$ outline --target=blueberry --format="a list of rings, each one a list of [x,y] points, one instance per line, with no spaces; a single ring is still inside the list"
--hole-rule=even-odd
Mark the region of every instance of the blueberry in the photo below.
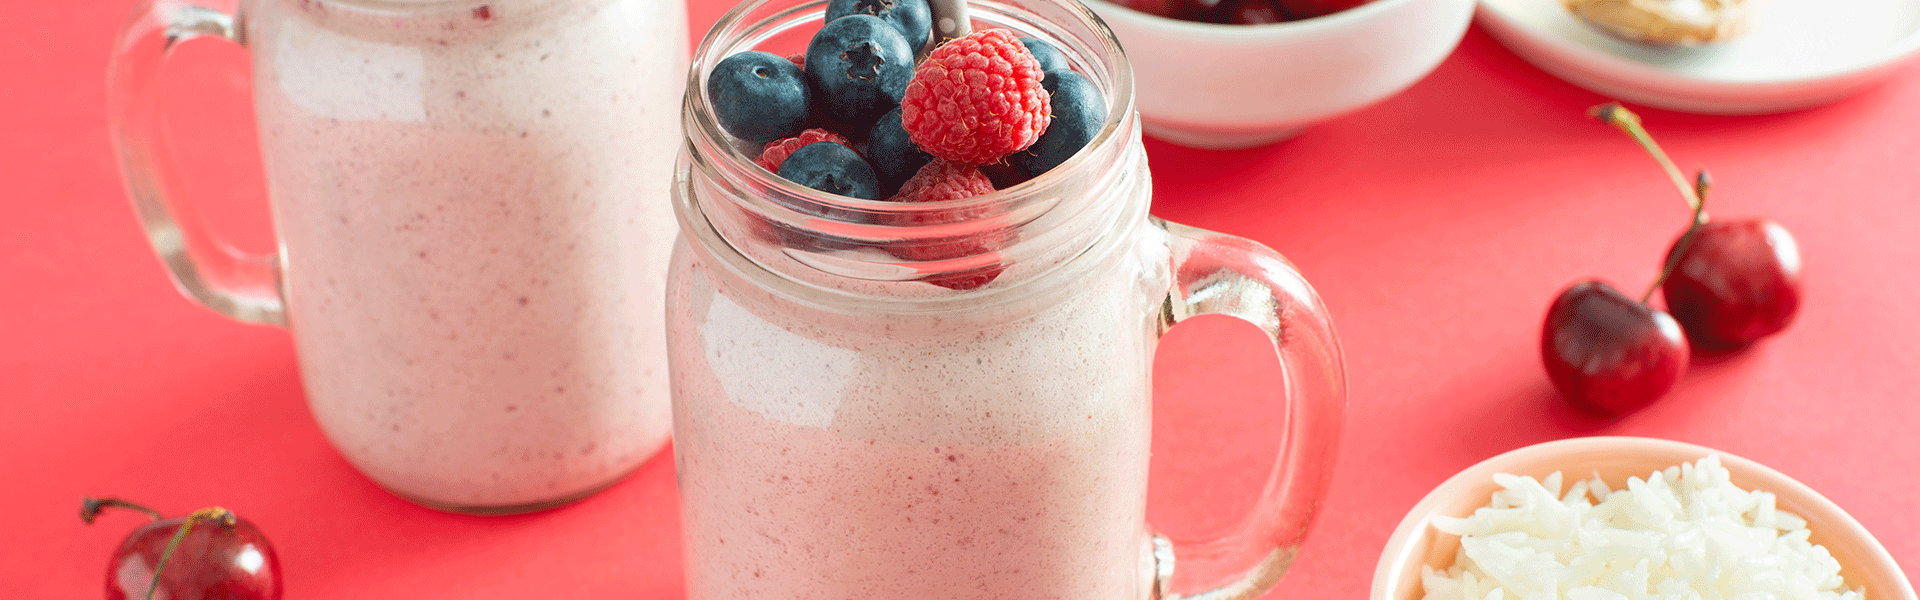
[[[880,118],[875,124],[867,141],[867,155],[881,184],[882,191],[890,192],[896,189],[922,167],[931,161],[932,157],[913,143],[902,125],[902,108],[895,107]]]
[[[1030,175],[1037,176],[1061,164],[1085,146],[1104,125],[1107,109],[1102,91],[1079,73],[1071,71],[1054,71],[1046,73],[1041,85],[1048,91],[1052,120],[1046,130],[1029,148],[1010,157]]]
[[[892,25],[872,15],[857,14],[833,20],[816,33],[809,43],[806,59],[806,74],[827,118],[845,126],[845,131],[866,131],[885,112],[897,106],[914,71],[914,54],[908,43]]]
[[[834,142],[823,141],[806,145],[795,151],[780,166],[778,174],[782,177],[813,189],[850,197],[872,200],[878,199],[879,184],[872,167],[851,148]]]
[[[1038,62],[1042,71],[1050,73],[1054,71],[1067,71],[1071,69],[1065,55],[1054,45],[1034,37],[1019,37],[1019,41],[1025,46]]]
[[[918,51],[931,41],[931,15],[927,0],[829,0],[824,18],[829,22],[847,16],[857,14],[872,15],[890,23],[899,31],[912,49]]]
[[[766,142],[794,135],[805,127],[810,108],[812,93],[802,70],[786,58],[766,52],[748,51],[731,55],[719,62],[707,80],[707,92],[720,125],[732,136],[754,142]]]

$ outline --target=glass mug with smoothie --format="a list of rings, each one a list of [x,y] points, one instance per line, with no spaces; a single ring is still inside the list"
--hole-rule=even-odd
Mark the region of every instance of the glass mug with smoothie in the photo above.
[[[665,272],[674,233],[667,195],[680,134],[678,105],[688,56],[685,12],[680,0],[148,0],[123,32],[110,72],[112,127],[128,186],[152,243],[182,292],[215,310],[244,321],[286,326],[292,334],[312,414],[336,449],[378,484],[417,503],[448,510],[493,514],[539,509],[586,496],[632,471],[666,445],[670,427],[662,322]],[[202,226],[162,137],[155,81],[173,47],[194,36],[224,37],[250,50],[260,142],[278,251],[267,257],[238,256]]]
[[[1329,481],[1347,393],[1337,338],[1314,291],[1283,257],[1254,242],[1150,218],[1151,185],[1125,57],[1103,23],[1071,0],[1002,0],[971,5],[971,29],[1001,28],[1054,45],[1104,97],[1106,109],[1090,142],[1068,160],[1025,181],[967,198],[920,202],[859,199],[812,190],[754,164],[763,147],[728,134],[705,84],[723,58],[752,49],[783,57],[804,48],[823,20],[823,1],[764,0],[739,6],[722,18],[693,57],[683,124],[687,137],[672,197],[682,231],[670,271],[667,327],[689,599],[750,598],[1252,598],[1270,589],[1291,564]],[[1159,336],[1188,317],[1206,312],[1242,318],[1268,333],[1286,377],[1286,420],[1278,458],[1253,512],[1216,540],[1168,540],[1145,524],[1153,358]],[[883,137],[848,144],[871,153]]]

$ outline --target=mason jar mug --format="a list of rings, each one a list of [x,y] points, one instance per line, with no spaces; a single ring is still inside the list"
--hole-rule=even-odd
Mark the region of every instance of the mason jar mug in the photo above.
[[[140,6],[122,36],[110,71],[112,127],[130,192],[154,248],[185,295],[239,320],[285,326],[291,333],[313,416],[334,446],[357,468],[398,495],[441,509],[486,513],[534,510],[582,497],[635,469],[667,443],[670,425],[662,323],[665,271],[675,230],[667,196],[680,133],[678,108],[687,60],[686,20],[681,0],[150,0]],[[205,36],[239,43],[250,52],[256,114],[277,252],[265,257],[238,255],[205,228],[164,139],[156,89],[166,58],[185,40]]]
[[[1099,19],[1072,0],[1005,0],[972,4],[972,28],[1003,27],[1053,43],[1104,93],[1110,110],[1093,142],[1065,163],[1026,182],[974,198],[920,204],[860,200],[802,188],[753,164],[756,147],[731,138],[717,125],[704,82],[717,60],[745,49],[792,53],[820,23],[823,3],[764,0],[728,12],[695,53],[684,110],[686,141],[672,197],[682,231],[670,269],[667,327],[689,597],[696,600],[751,598],[1252,598],[1270,588],[1290,566],[1327,485],[1345,404],[1344,371],[1336,337],[1316,294],[1284,258],[1255,242],[1168,223],[1149,216],[1151,185],[1125,57]],[[1254,513],[1216,539],[1170,540],[1145,523],[1154,350],[1161,333],[1202,312],[1231,315],[1266,332],[1285,375],[1285,425],[1276,459]]]

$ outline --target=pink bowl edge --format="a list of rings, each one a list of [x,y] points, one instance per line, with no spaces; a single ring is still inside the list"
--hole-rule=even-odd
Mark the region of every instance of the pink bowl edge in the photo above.
[[[1449,505],[1470,502],[1458,517],[1487,502],[1483,495],[1474,502],[1460,495],[1479,489],[1498,489],[1492,482],[1493,473],[1562,470],[1569,483],[1589,475],[1546,467],[1545,463],[1564,464],[1578,456],[1652,456],[1679,457],[1667,464],[1678,464],[1717,453],[1733,475],[1734,483],[1746,489],[1760,489],[1774,493],[1780,508],[1793,511],[1809,521],[1809,529],[1820,523],[1812,538],[1840,558],[1843,553],[1856,559],[1842,562],[1848,585],[1857,587],[1876,582],[1867,592],[1868,600],[1917,600],[1910,582],[1884,547],[1861,524],[1837,505],[1803,483],[1762,464],[1725,451],[1668,439],[1625,436],[1587,436],[1549,441],[1514,449],[1481,461],[1449,477],[1416,503],[1399,523],[1380,555],[1368,596],[1373,600],[1411,600],[1419,585],[1419,553],[1428,550],[1424,542],[1433,517]],[[1835,551],[1832,542],[1851,539],[1851,550]]]

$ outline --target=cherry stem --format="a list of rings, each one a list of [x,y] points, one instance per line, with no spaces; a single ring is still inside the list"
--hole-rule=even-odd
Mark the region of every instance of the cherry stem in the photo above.
[[[80,515],[84,523],[91,524],[102,509],[110,507],[128,509],[144,513],[154,520],[163,518],[161,514],[154,510],[144,506],[116,498],[104,498],[84,497]]]
[[[1695,199],[1692,221],[1669,253],[1657,278],[1639,301],[1644,305],[1649,301],[1654,292],[1660,288],[1676,269],[1680,261],[1706,223],[1705,202],[1711,182],[1706,170],[1702,169],[1697,173],[1692,191]]]
[[[155,566],[153,578],[145,598],[149,600],[153,599],[165,567],[191,528],[202,520],[214,521],[225,527],[231,528],[236,524],[237,518],[231,511],[217,506],[198,510],[188,515],[176,529]]]
[[[1588,114],[1609,124],[1625,132],[1643,147],[1659,164],[1695,211],[1697,221],[1704,221],[1705,217],[1701,207],[1703,201],[1699,189],[1689,184],[1683,174],[1668,156],[1643,128],[1639,117],[1616,101],[1589,109]]]

